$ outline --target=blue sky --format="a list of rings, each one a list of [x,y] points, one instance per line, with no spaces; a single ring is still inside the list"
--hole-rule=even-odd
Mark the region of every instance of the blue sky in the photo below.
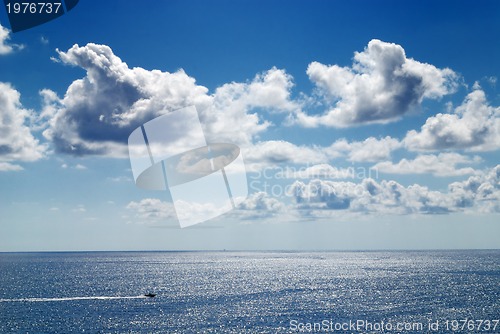
[[[104,2],[82,1],[72,11],[47,24],[12,34],[5,11],[0,9],[0,191],[0,251],[65,250],[232,249],[357,249],[498,248],[500,197],[500,96],[497,79],[500,72],[500,4],[496,1],[462,2],[330,1],[186,1]],[[240,145],[249,181],[250,195],[232,212],[194,227],[181,229],[172,215],[171,199],[167,193],[142,190],[135,186],[125,143],[132,130],[151,119],[189,105],[195,105],[206,124],[208,136]]]

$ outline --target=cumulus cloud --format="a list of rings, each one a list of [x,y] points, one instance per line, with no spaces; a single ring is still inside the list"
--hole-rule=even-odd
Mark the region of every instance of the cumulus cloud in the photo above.
[[[474,174],[475,170],[471,167],[466,167],[458,168],[457,165],[476,163],[482,160],[477,156],[473,158],[456,153],[442,153],[438,155],[419,155],[414,159],[403,159],[395,164],[389,161],[381,162],[372,167],[382,173],[399,174],[432,174],[436,176],[457,176],[470,174]]]
[[[457,208],[474,209],[481,212],[500,212],[500,165],[497,166],[488,171],[469,177],[467,180],[459,182],[455,182],[449,185],[449,192],[454,204]]]
[[[76,213],[83,213],[87,212],[86,207],[85,209],[85,205],[81,204],[80,204],[76,206],[72,211]]]
[[[49,116],[49,127],[43,135],[54,142],[57,151],[76,155],[93,154],[106,154],[114,156],[123,156],[127,153],[125,144],[130,133],[145,122],[163,113],[188,105],[204,104],[207,89],[196,85],[194,79],[188,76],[181,70],[174,73],[162,72],[157,70],[149,71],[139,68],[131,68],[114,54],[109,46],[89,44],[83,47],[74,46],[66,52],[58,51],[59,57],[63,63],[81,67],[88,73],[84,78],[74,81],[69,87],[63,99],[56,99],[49,91],[42,91],[44,98],[50,102],[45,108],[45,115]]]
[[[326,154],[331,158],[341,157],[346,155],[348,160],[354,162],[374,162],[388,159],[393,151],[400,148],[403,145],[396,139],[386,135],[386,137],[379,139],[372,137],[367,138],[363,141],[359,141],[349,142],[345,139],[338,140],[325,149]]]
[[[292,77],[283,70],[274,67],[268,71],[257,75],[252,81],[244,83],[227,83],[216,89],[214,94],[210,96],[211,102],[206,108],[200,110],[200,118],[204,124],[207,141],[230,141],[245,146],[251,144],[253,138],[269,127],[271,123],[262,119],[257,112],[253,111],[257,108],[278,112],[290,111],[298,108],[298,104],[292,101],[290,97],[290,90],[293,85]]]
[[[264,142],[259,142],[254,145],[249,146],[245,148],[244,153],[245,161],[250,169],[253,170],[265,167],[271,167],[283,163],[293,163],[298,164],[319,163],[328,161],[328,158],[321,147],[298,146],[292,143],[285,141],[266,141]]]
[[[245,147],[244,152],[245,161],[250,170],[255,170],[266,167],[274,167],[280,164],[286,163],[291,164],[305,165],[318,164],[318,166],[312,166],[316,170],[321,166],[325,167],[327,162],[333,159],[345,157],[348,161],[355,162],[375,162],[389,159],[393,151],[402,147],[401,142],[394,138],[389,136],[379,139],[370,137],[362,141],[356,141],[350,142],[345,139],[339,139],[327,147],[312,145],[314,146],[296,145],[287,141],[275,140],[261,142]],[[340,173],[344,174],[345,171],[329,169],[328,171],[323,168],[322,174],[326,173],[331,175]],[[314,173],[313,169],[310,169],[307,174]]]
[[[253,137],[271,125],[259,117],[252,109],[261,108],[272,110],[292,110],[295,104],[290,100],[291,77],[282,70],[274,68],[255,77],[252,81],[245,83],[230,83],[217,88],[214,94],[209,95],[207,88],[197,85],[195,79],[187,75],[182,69],[172,73],[155,70],[150,71],[142,68],[129,68],[108,46],[89,43],[82,47],[75,45],[66,52],[58,50],[59,58],[63,63],[80,67],[86,70],[86,77],[72,82],[63,99],[55,98],[52,91],[41,91],[46,102],[44,114],[49,121],[49,128],[43,133],[47,138],[53,141],[58,151],[75,155],[98,154],[113,156],[122,156],[126,154],[125,144],[130,133],[144,123],[158,116],[186,106],[195,105],[205,128],[207,139],[213,141],[228,141],[243,145],[250,143]],[[165,129],[166,133],[176,129]]]
[[[445,213],[450,211],[451,201],[442,193],[430,190],[426,187],[415,185],[405,187],[394,181],[388,181],[384,180],[379,183],[372,179],[368,178],[359,183],[330,181],[326,180],[313,180],[308,183],[297,181],[290,186],[290,193],[293,197],[298,209],[311,213],[317,210],[348,210],[352,212],[390,214],[433,213]]]
[[[132,201],[125,207],[132,215],[131,219],[135,222],[147,224],[168,223],[177,222],[176,207],[178,212],[184,216],[178,218],[185,219],[189,219],[189,214],[196,217],[207,216],[211,216],[219,210],[212,204],[195,204],[182,201],[176,201],[175,207],[171,202],[167,202],[152,198],[148,198],[137,201]],[[284,214],[286,206],[279,200],[264,192],[258,192],[250,195],[233,210],[223,216],[229,219],[236,219],[247,220],[258,219],[260,220],[273,217]]]
[[[443,214],[455,212],[483,212],[487,213],[500,212],[500,165],[485,171],[478,171],[466,180],[449,184],[447,192],[432,190],[425,186],[416,184],[405,186],[393,180],[387,180],[377,181],[371,178],[366,178],[358,183],[352,182],[315,179],[305,182],[298,180],[286,187],[288,195],[293,202],[286,204],[284,198],[276,198],[265,192],[257,192],[250,195],[225,217],[231,219],[252,220],[295,221],[302,218],[330,218],[342,212],[348,214],[379,214],[383,215],[438,214]],[[171,203],[149,198],[136,202],[130,202],[126,208],[132,212],[134,221],[145,223],[152,223],[172,221],[176,220],[175,209]],[[188,207],[182,207],[182,211],[189,208],[198,214],[207,212],[215,208],[204,206],[197,207],[192,205]],[[176,203],[181,206],[188,203]]]
[[[24,46],[22,45],[9,43],[10,36],[10,32],[7,28],[3,27],[0,23],[0,55],[3,55],[11,53],[16,50],[24,48]]]
[[[296,208],[304,215],[320,217],[325,217],[325,211],[335,212],[339,210],[358,213],[395,214],[439,214],[468,211],[473,212],[500,212],[500,164],[493,168],[485,171],[477,171],[475,175],[464,181],[456,182],[449,184],[447,192],[431,190],[425,186],[414,184],[406,187],[393,180],[383,180],[378,182],[370,178],[365,179],[359,183],[314,179],[306,183],[302,181],[295,181],[288,189]]]
[[[385,123],[399,119],[403,115],[418,107],[424,99],[436,99],[455,91],[458,85],[458,75],[449,68],[441,69],[429,64],[423,63],[407,57],[403,48],[399,45],[374,39],[370,41],[364,51],[355,53],[354,60],[352,67],[341,67],[337,65],[325,65],[318,62],[311,63],[307,69],[307,73],[311,81],[318,87],[320,92],[333,107],[325,114],[318,116],[297,112],[295,122],[307,127],[327,126],[342,127],[371,123]]]
[[[23,170],[23,167],[19,165],[10,163],[8,162],[0,162],[0,172],[19,171]]]
[[[172,221],[177,221],[177,218],[173,204],[169,202],[162,201],[158,199],[152,198],[147,198],[141,200],[137,202],[133,201],[129,203],[126,207],[126,209],[132,212],[134,221],[141,223],[152,223]]]
[[[488,105],[484,91],[477,89],[468,94],[463,103],[454,110],[454,113],[439,113],[434,116],[428,118],[419,131],[412,130],[408,132],[404,140],[405,145],[408,149],[417,151],[432,150],[455,149],[464,149],[474,151],[486,151],[495,150],[500,148],[500,107],[495,107]]]
[[[248,196],[243,202],[239,204],[235,211],[231,212],[231,216],[236,217],[243,220],[260,219],[258,220],[274,217],[283,214],[285,210],[286,206],[279,200],[271,196],[265,192],[257,192]]]
[[[132,201],[125,208],[132,213],[132,218],[134,222],[148,224],[167,224],[178,227],[178,222],[181,221],[194,221],[192,220],[202,221],[208,217],[216,217],[220,215],[221,210],[215,203],[201,203],[189,202],[181,200],[176,200],[175,204],[157,199],[151,198],[141,199],[139,202]]]
[[[11,171],[22,170],[21,166],[11,163],[14,161],[26,161],[26,162],[39,160],[43,157],[46,150],[45,146],[40,144],[38,139],[33,136],[31,130],[27,124],[30,118],[32,118],[31,111],[24,108],[20,101],[20,93],[9,84],[0,82],[0,171]]]

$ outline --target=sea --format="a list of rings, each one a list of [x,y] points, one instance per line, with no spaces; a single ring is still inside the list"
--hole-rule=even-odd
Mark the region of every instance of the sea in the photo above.
[[[94,252],[0,253],[0,333],[500,333],[500,250],[476,250],[472,251],[393,251],[355,252]],[[154,298],[145,297],[146,292],[156,294]]]

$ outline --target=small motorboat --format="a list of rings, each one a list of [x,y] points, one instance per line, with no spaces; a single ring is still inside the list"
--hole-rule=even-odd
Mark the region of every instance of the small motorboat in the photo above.
[[[152,293],[148,293],[143,295],[146,297],[151,298],[152,298],[156,296],[157,295]]]

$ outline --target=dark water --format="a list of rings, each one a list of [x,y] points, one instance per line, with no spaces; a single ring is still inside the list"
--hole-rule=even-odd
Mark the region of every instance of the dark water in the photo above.
[[[226,252],[189,252],[71,253],[52,253],[0,254],[0,333],[286,333],[293,332],[380,333],[500,333],[500,323],[493,329],[494,322],[478,324],[480,320],[491,321],[500,318],[500,251],[434,251],[430,252],[332,252],[328,253]],[[423,331],[416,327],[400,330],[375,327],[383,321],[392,325],[422,323]],[[371,322],[373,327],[342,330],[333,326],[359,321]],[[451,328],[452,320],[476,320],[473,330]],[[331,323],[329,328],[300,327],[315,324]],[[158,297],[148,299],[141,295],[147,292],[156,292]],[[437,321],[439,326],[430,331],[428,325]]]

